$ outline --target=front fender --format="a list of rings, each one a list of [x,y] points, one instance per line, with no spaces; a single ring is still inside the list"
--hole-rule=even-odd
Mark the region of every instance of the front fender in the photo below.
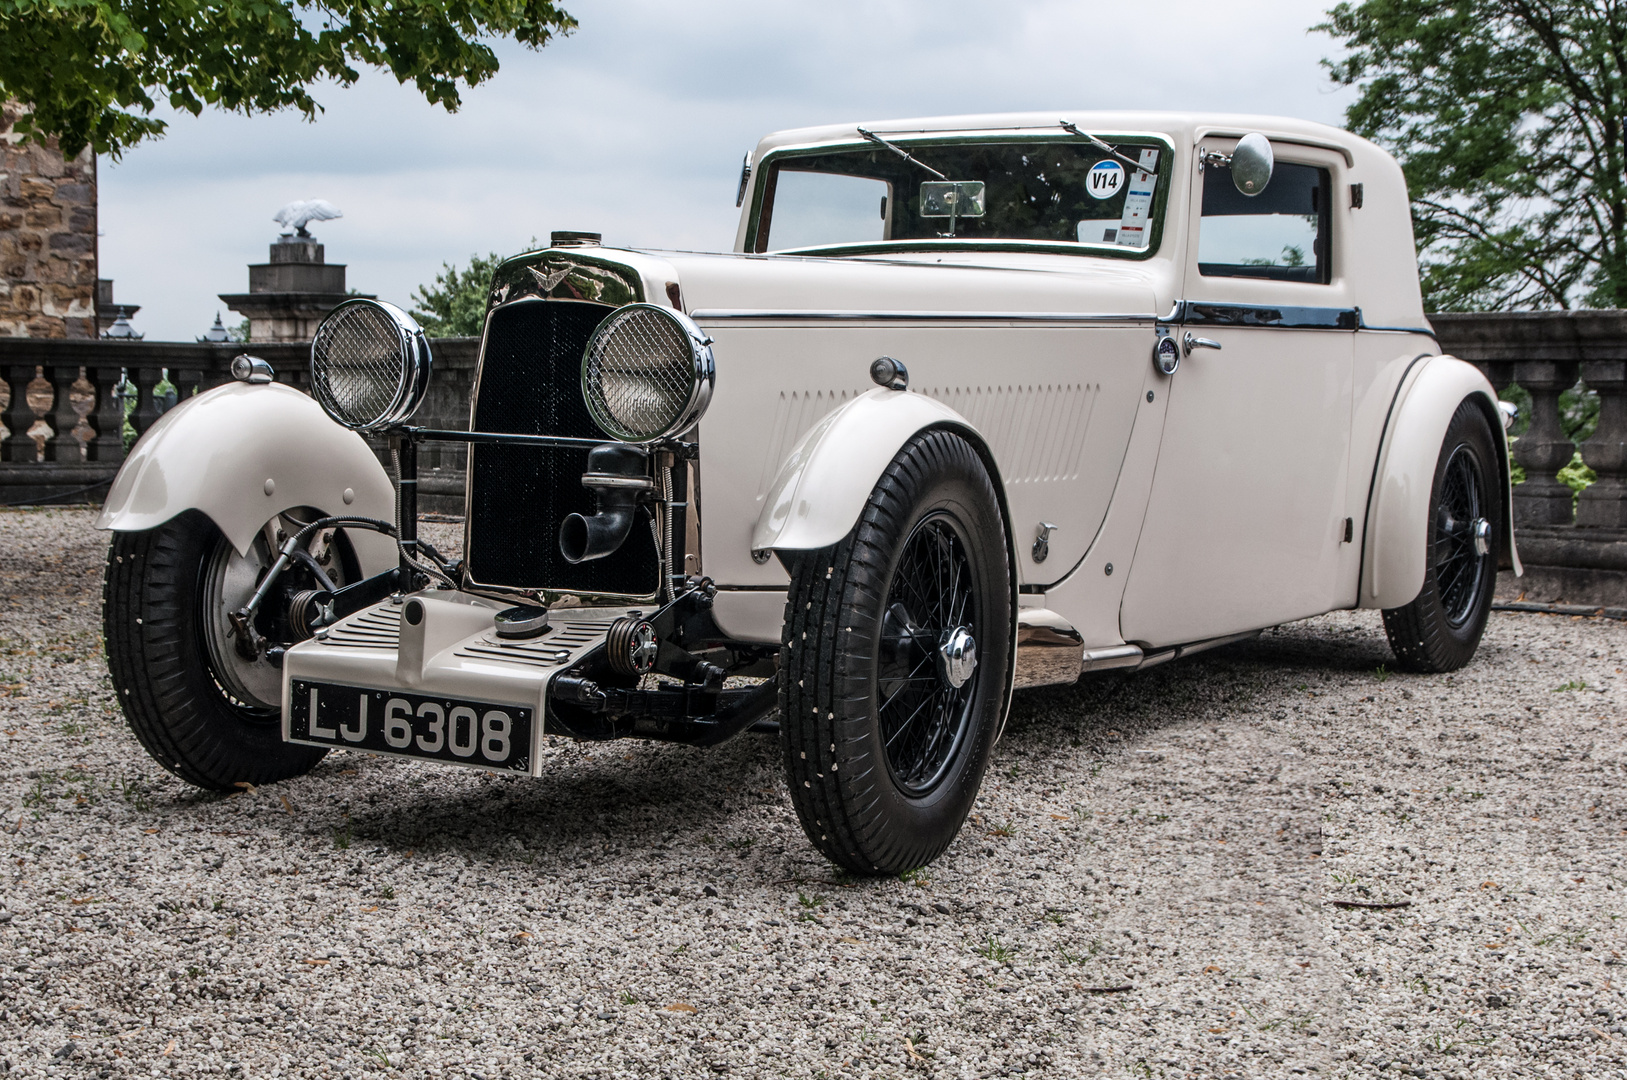
[[[1420,360],[1398,391],[1379,454],[1370,501],[1364,545],[1360,607],[1389,609],[1404,606],[1416,598],[1424,584],[1429,504],[1440,451],[1453,414],[1464,400],[1474,400],[1484,411],[1490,423],[1499,456],[1499,485],[1503,507],[1502,556],[1517,575],[1523,573],[1515,546],[1507,443],[1494,389],[1476,368],[1452,356],[1433,356]]]
[[[815,550],[836,544],[851,531],[884,470],[911,437],[930,426],[962,430],[981,448],[984,442],[966,418],[944,404],[921,394],[878,388],[861,395],[827,415],[805,434],[779,469],[752,532],[752,551]]]
[[[302,506],[393,521],[395,491],[387,474],[361,436],[332,422],[313,399],[285,385],[231,383],[192,397],[165,412],[140,439],[116,475],[95,527],[115,531],[141,531],[155,527],[192,508],[207,515],[240,554],[246,554],[259,529],[277,513]],[[396,560],[394,540],[375,532],[349,531],[363,573],[372,574],[389,568]]]

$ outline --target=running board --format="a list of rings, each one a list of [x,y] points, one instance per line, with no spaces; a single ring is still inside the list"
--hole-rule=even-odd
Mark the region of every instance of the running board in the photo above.
[[[1014,689],[1073,684],[1085,673],[1117,669],[1141,670],[1181,657],[1259,636],[1259,629],[1149,651],[1131,643],[1086,650],[1080,633],[1056,612],[1041,608],[1030,608],[1019,611]]]

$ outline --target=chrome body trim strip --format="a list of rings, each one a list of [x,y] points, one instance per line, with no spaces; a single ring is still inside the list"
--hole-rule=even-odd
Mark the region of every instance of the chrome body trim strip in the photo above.
[[[1210,302],[1183,300],[1177,302],[1170,316],[1160,321],[1204,325],[1244,326],[1254,328],[1354,331],[1359,330],[1423,335],[1435,338],[1435,332],[1428,327],[1376,326],[1368,324],[1359,307],[1346,308],[1309,306],[1254,305],[1231,302]]]
[[[1298,329],[1352,331],[1361,328],[1361,313],[1359,308],[1265,305],[1224,302],[1187,301],[1180,302],[1179,321],[1189,325],[1226,326],[1277,329]]]
[[[1421,335],[1428,336],[1435,341],[1438,347],[1439,342],[1435,332],[1431,328],[1415,327],[1383,326],[1368,325],[1364,321],[1360,329],[1369,331]]]
[[[1088,672],[1137,667],[1141,664],[1144,654],[1140,647],[1133,645],[1124,645],[1086,651],[1083,658],[1083,671]]]

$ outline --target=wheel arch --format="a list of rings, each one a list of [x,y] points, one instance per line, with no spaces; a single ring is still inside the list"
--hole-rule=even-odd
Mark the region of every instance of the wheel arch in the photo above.
[[[1010,624],[1007,641],[1007,678],[1001,706],[1001,735],[1014,689],[1018,606],[1019,568],[1008,501],[995,453],[974,425],[950,406],[919,393],[878,388],[856,397],[826,416],[803,436],[780,466],[752,532],[752,551],[783,555],[833,546],[851,533],[883,472],[909,440],[928,430],[948,430],[963,438],[979,457],[988,473],[1000,508],[1008,571]]]
[[[1426,356],[1416,359],[1398,387],[1375,462],[1365,524],[1357,607],[1398,608],[1415,600],[1424,583],[1429,503],[1441,447],[1453,415],[1465,401],[1473,403],[1487,419],[1498,451],[1498,476],[1504,517],[1499,537],[1499,566],[1523,573],[1515,544],[1508,445],[1494,388],[1475,367],[1452,356]]]
[[[259,529],[276,514],[302,505],[393,521],[396,498],[388,475],[361,436],[334,423],[311,398],[285,385],[231,383],[186,400],[161,416],[136,444],[112,483],[95,528],[120,532],[143,531],[157,527],[190,509],[206,515],[240,554],[245,554]],[[355,530],[349,535],[364,575],[387,569],[396,559],[393,540],[375,532]]]

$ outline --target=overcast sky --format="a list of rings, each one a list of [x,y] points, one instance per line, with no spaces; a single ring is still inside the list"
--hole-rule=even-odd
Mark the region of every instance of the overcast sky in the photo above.
[[[1303,0],[1010,0],[976,3],[959,0],[755,0],[564,0],[581,28],[538,53],[500,43],[501,73],[467,94],[461,112],[449,115],[385,75],[370,72],[353,89],[318,88],[326,112],[312,125],[293,113],[247,118],[213,112],[172,117],[168,136],[100,164],[101,275],[115,279],[116,301],[142,305],[134,324],[152,340],[192,340],[224,309],[216,294],[247,291],[247,263],[264,261],[279,229],[270,216],[289,200],[323,197],[343,209],[344,219],[312,225],[331,262],[347,263],[349,286],[407,306],[415,287],[475,252],[513,253],[555,229],[599,230],[610,244],[728,250],[738,216],[733,201],[741,157],[767,131],[812,124],[974,112],[1108,108],[1197,109],[1273,113],[1339,124],[1352,94],[1332,88],[1318,62],[1336,50],[1332,39],[1308,32],[1327,5]]]

